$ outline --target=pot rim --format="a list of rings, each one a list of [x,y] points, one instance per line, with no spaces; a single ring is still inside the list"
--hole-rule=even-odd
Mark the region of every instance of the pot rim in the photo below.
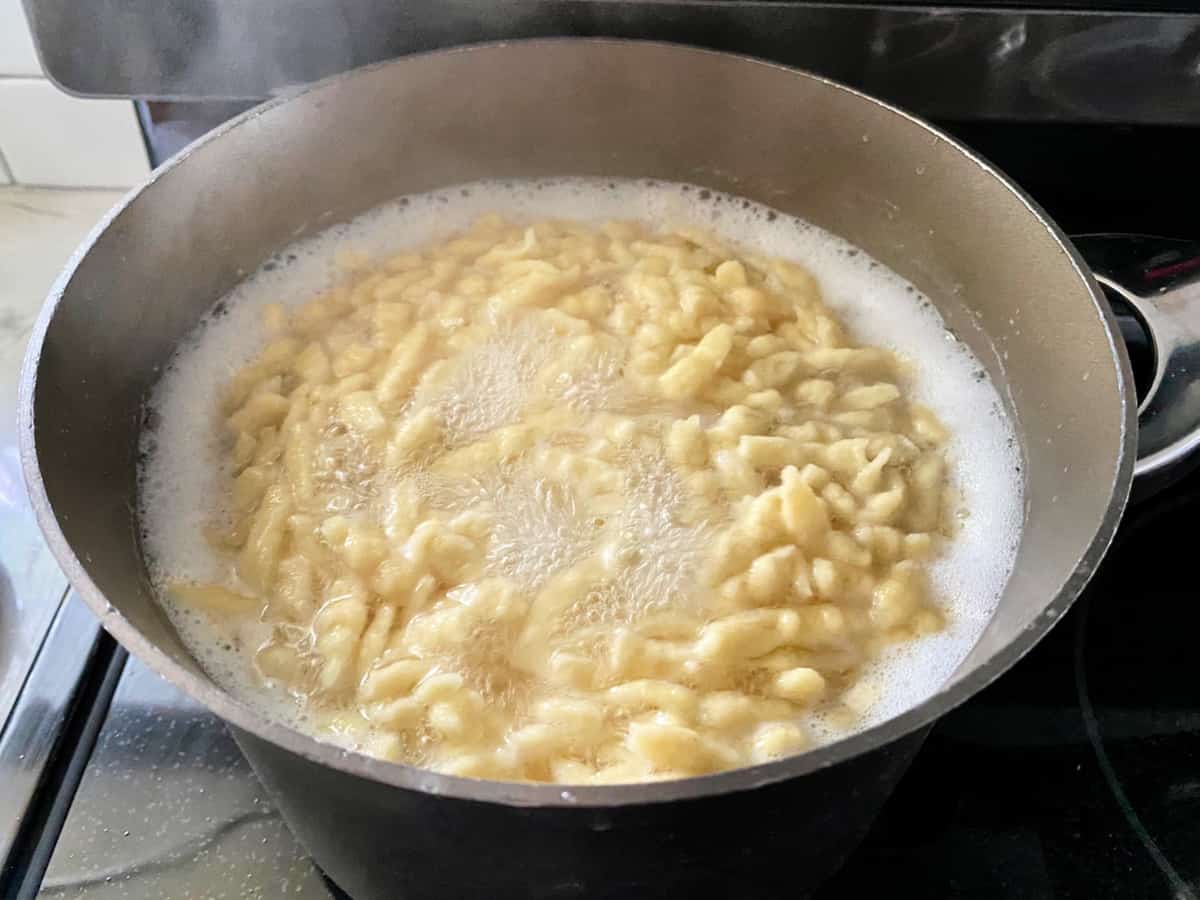
[[[821,76],[763,59],[670,42],[627,39],[559,37],[501,41],[464,45],[407,56],[343,72],[272,99],[235,117],[181,150],[130,191],[97,224],[73,254],[52,287],[32,331],[19,382],[18,433],[22,471],[39,526],[55,558],[73,586],[111,634],[150,669],[235,727],[313,762],[388,786],[461,799],[518,807],[610,807],[670,802],[754,789],[814,772],[876,749],[922,728],[977,693],[1025,655],[1066,612],[1106,553],[1122,515],[1132,482],[1136,447],[1136,411],[1129,360],[1111,312],[1087,266],[1064,233],[1022,189],[965,145],[915,116],[860,91]],[[926,131],[931,139],[951,145],[1016,198],[1069,259],[1103,321],[1118,376],[1118,394],[1124,410],[1121,447],[1110,499],[1098,529],[1066,580],[1032,623],[985,661],[915,707],[863,731],[791,757],[709,775],[667,781],[597,786],[493,781],[448,775],[374,758],[321,741],[283,723],[267,719],[206,678],[190,672],[147,638],[106,599],[88,574],[61,531],[41,477],[34,431],[34,402],[39,362],[47,330],[78,266],[106,230],[128,206],[200,148],[288,101],[387,66],[402,65],[409,59],[525,48],[584,42],[639,47],[654,53],[704,54],[736,59],[746,65],[770,67],[851,95]]]

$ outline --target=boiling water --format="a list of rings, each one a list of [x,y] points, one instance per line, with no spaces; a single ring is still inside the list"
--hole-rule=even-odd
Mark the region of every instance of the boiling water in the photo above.
[[[214,555],[201,536],[205,527],[225,514],[220,505],[229,477],[218,445],[218,393],[265,342],[259,316],[265,303],[301,304],[332,284],[339,250],[365,251],[372,259],[448,237],[482,214],[498,212],[515,221],[555,218],[600,222],[609,219],[637,219],[669,229],[700,226],[757,253],[801,263],[818,278],[824,300],[840,317],[857,343],[888,347],[910,361],[913,397],[932,408],[953,435],[947,450],[953,483],[964,511],[955,538],[930,568],[931,586],[948,614],[943,631],[896,647],[862,676],[877,698],[859,724],[862,728],[897,715],[940,689],[977,640],[993,612],[1017,552],[1023,508],[1019,448],[995,388],[969,350],[946,330],[937,310],[908,283],[841,239],[797,219],[744,200],[687,185],[566,179],[533,182],[484,182],[394,201],[276,255],[221,301],[181,346],[149,401],[157,426],[144,435],[140,493],[143,540],[154,580],[161,587],[169,578],[222,582],[231,579],[228,562]],[[272,698],[258,685],[250,664],[253,647],[216,631],[206,616],[163,602],[186,643],[205,668],[224,687],[271,716],[294,721],[305,716],[285,698]],[[444,411],[461,417],[464,436],[485,431],[509,417],[522,385],[508,384],[524,349],[501,342],[486,351],[514,364],[493,366],[485,358],[459,373],[475,405]],[[539,523],[534,513],[498,530],[489,561],[514,575],[546,570],[527,559]],[[576,513],[568,497],[523,497],[518,484],[502,507],[523,510],[529,501],[551,519],[544,530],[569,536]],[[696,543],[688,533],[664,535],[664,557],[687,561],[688,546]],[[602,373],[578,384],[580,405],[605,385]],[[655,567],[646,577],[666,583],[679,572],[678,564]],[[550,556],[583,553],[582,547],[554,546],[545,549]]]

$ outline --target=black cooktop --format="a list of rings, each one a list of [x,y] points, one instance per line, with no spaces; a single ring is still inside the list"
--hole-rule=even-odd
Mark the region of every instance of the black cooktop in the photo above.
[[[1195,521],[1200,518],[1200,470],[1159,493],[1131,504],[1108,556],[1073,609],[1026,658],[989,688],[939,722],[865,840],[814,900],[857,900],[864,897],[1096,900],[1134,898],[1192,900],[1200,896],[1200,594],[1197,588]],[[1009,173],[1071,233],[1134,232],[1189,239],[1200,238],[1199,130],[1111,126],[939,123]]]
[[[997,683],[939,722],[864,843],[818,897],[827,900],[895,893],[925,898],[1194,898],[1200,896],[1200,598],[1197,584],[1195,523],[1200,515],[1199,471],[1129,508],[1108,556],[1073,609],[1029,655]],[[1194,130],[1120,127],[950,124],[946,127],[1009,172],[1069,232],[1131,231],[1194,239],[1200,236],[1199,134]]]
[[[1200,680],[1196,676],[1196,638],[1200,631],[1200,606],[1196,604],[1193,521],[1200,510],[1200,474],[1194,474],[1163,496],[1131,508],[1106,562],[1070,613],[1026,659],[987,690],[938,724],[865,842],[819,898],[853,898],[901,888],[905,896],[1003,898],[1192,898],[1200,895]]]
[[[1109,555],[1074,608],[1022,662],[986,690],[939,722],[862,845],[816,897],[820,900],[889,895],[925,898],[1164,898],[1200,899],[1200,605],[1195,586],[1193,522],[1200,517],[1200,469],[1154,496],[1131,505]],[[940,123],[1013,176],[1069,233],[1134,232],[1198,239],[1200,129],[1003,123]],[[196,728],[220,735],[220,725],[199,711]],[[110,721],[104,726],[119,744],[120,730]],[[80,766],[96,767],[84,746]],[[102,730],[96,755],[103,755],[107,731]],[[186,118],[185,103],[171,109]],[[46,882],[45,894],[62,893]]]

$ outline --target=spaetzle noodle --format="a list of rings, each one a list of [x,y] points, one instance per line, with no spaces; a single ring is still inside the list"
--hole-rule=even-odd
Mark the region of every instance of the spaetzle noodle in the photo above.
[[[293,696],[315,729],[372,755],[460,775],[492,779],[604,783],[685,777],[781,758],[820,740],[814,722],[851,727],[870,702],[860,677],[883,652],[942,629],[946,613],[927,572],[954,534],[956,501],[945,452],[951,433],[912,395],[910,366],[888,348],[858,344],[824,302],[816,278],[799,264],[751,251],[698,228],[551,219],[520,223],[489,214],[446,239],[373,261],[365,254],[343,253],[338,283],[300,306],[263,308],[267,344],[224,384],[219,415],[228,519],[213,521],[205,537],[232,573],[224,581],[171,577],[163,584],[172,604],[199,612],[235,638],[264,688]]]

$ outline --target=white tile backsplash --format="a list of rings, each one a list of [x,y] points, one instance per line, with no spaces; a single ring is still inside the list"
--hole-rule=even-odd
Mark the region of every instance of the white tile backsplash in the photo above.
[[[42,72],[37,56],[20,0],[0,0],[0,76],[40,76]]]
[[[0,152],[6,160],[13,180],[23,184],[80,187],[129,187],[140,180],[149,172],[149,165],[132,101],[81,99],[66,95],[46,80],[31,78],[2,78],[0,82]]]
[[[0,0],[0,185],[16,183],[62,187],[127,187],[139,181],[150,169],[133,105],[127,101],[80,99],[65,95],[43,76],[21,0]]]

